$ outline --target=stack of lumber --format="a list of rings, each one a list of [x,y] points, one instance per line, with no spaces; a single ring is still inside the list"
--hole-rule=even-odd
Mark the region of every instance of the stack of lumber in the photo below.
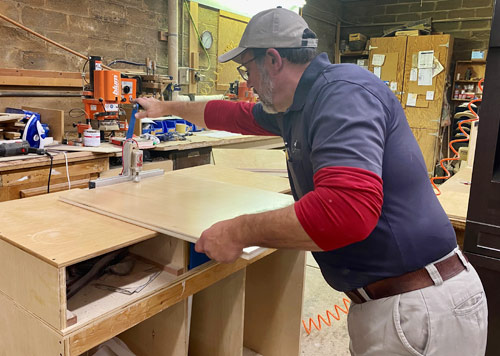
[[[23,114],[0,113],[0,139],[20,139],[22,130],[24,130],[25,124],[19,121],[24,118]]]

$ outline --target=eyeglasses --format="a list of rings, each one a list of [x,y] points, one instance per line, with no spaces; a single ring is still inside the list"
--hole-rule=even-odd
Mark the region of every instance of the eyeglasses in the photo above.
[[[253,57],[253,58],[246,62],[241,64],[241,65],[236,68],[238,71],[241,77],[246,81],[248,81],[249,76],[249,72],[247,68],[245,66],[249,63],[255,60],[258,57]]]

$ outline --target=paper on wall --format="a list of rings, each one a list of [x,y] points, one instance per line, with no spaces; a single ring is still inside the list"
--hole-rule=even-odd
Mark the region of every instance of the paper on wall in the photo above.
[[[432,72],[433,72],[432,68],[423,68],[418,70],[418,85],[421,86],[431,86],[432,84]]]
[[[381,76],[381,67],[374,67],[374,73],[380,80]]]
[[[397,82],[393,82],[395,81],[391,82],[390,83],[390,90],[393,91],[397,91]]]
[[[444,69],[444,68],[437,58],[434,57],[433,70],[432,78],[433,77],[434,77],[441,73]]]
[[[385,55],[381,54],[374,54],[372,58],[372,65],[375,66],[383,66],[383,65],[385,61]]]
[[[416,106],[417,96],[419,94],[413,93],[409,93],[407,99],[406,105],[415,107]]]
[[[433,50],[430,50],[426,51],[419,51],[418,56],[418,67],[419,69],[426,68],[433,68],[434,58],[434,52]]]
[[[431,101],[434,100],[434,91],[427,91],[426,94],[426,99],[427,101]]]
[[[418,69],[416,68],[412,68],[410,72],[410,81],[417,81],[418,79]]]

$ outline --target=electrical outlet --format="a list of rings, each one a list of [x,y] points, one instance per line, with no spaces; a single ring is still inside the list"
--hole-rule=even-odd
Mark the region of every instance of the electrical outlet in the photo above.
[[[179,67],[178,70],[178,84],[182,85],[186,85],[190,83],[190,71],[188,67]]]

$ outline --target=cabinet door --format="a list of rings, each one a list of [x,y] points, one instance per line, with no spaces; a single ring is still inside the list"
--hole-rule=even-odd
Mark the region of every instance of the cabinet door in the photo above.
[[[453,41],[450,35],[433,35],[431,36],[422,36],[408,37],[405,68],[404,89],[402,104],[406,114],[410,127],[417,128],[437,129],[439,128],[447,77],[449,71],[450,57],[452,51]],[[434,57],[433,68],[419,68],[419,61],[421,66],[424,66],[426,54]],[[432,96],[432,100],[428,99]]]
[[[404,73],[406,52],[407,38],[405,35],[400,37],[382,38],[374,38],[370,39],[369,56],[369,70],[379,76],[381,80],[385,81],[396,96],[400,102],[401,100],[401,92],[403,91]]]

